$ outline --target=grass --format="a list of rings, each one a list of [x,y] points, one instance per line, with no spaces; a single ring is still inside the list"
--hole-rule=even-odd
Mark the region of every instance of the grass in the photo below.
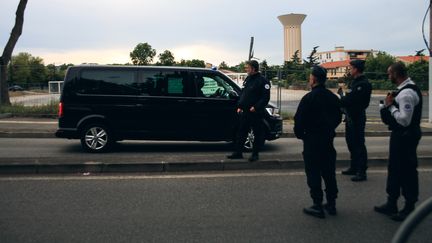
[[[294,120],[294,114],[290,112],[283,111],[282,110],[281,115],[284,121],[285,120]]]
[[[58,102],[53,102],[47,105],[33,106],[25,106],[20,104],[16,104],[8,106],[0,106],[0,113],[11,113],[13,116],[18,117],[35,117],[52,118],[56,118],[58,113]]]

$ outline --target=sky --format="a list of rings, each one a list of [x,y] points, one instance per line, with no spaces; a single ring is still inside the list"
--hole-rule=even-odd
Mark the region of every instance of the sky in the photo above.
[[[131,62],[129,54],[137,44],[147,42],[159,53],[168,50],[174,53],[176,61],[183,59],[200,59],[218,66],[223,61],[233,66],[248,58],[250,37],[254,36],[254,55],[261,61],[265,59],[270,65],[279,65],[283,63],[283,28],[276,16],[292,13],[307,14],[302,26],[302,44],[303,58],[309,54],[314,46],[319,46],[318,51],[331,51],[337,46],[343,46],[347,49],[371,49],[385,51],[393,55],[414,55],[415,51],[425,48],[422,33],[422,22],[429,0],[364,0],[360,1],[340,0],[247,0],[220,0],[216,1],[196,0],[124,0],[120,1],[106,0],[29,0],[26,8],[23,32],[14,50],[14,55],[24,52],[43,58],[45,64],[84,63],[93,63],[106,64]],[[15,21],[15,13],[19,0],[1,0],[0,15],[0,50],[3,51]],[[425,31],[428,36],[429,25],[427,20]]]

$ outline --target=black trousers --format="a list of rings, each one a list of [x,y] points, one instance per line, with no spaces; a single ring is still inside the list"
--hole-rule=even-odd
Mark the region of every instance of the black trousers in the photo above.
[[[310,194],[315,204],[321,204],[323,200],[322,179],[324,180],[327,203],[334,203],[337,196],[338,191],[335,173],[336,151],[333,144],[334,136],[317,136],[308,136],[302,140],[304,147],[303,156],[305,164],[305,170],[307,178],[307,183],[310,189]]]
[[[235,148],[235,152],[242,153],[247,137],[249,131],[252,128],[254,135],[253,149],[253,153],[258,154],[261,148],[264,143],[264,138],[265,140],[264,134],[263,117],[262,112],[244,112],[239,115],[239,127],[237,131],[236,138]]]
[[[387,186],[386,190],[389,198],[389,200],[395,201],[400,197],[401,191],[407,203],[411,203],[413,204],[418,201],[419,188],[417,167],[418,163],[416,150],[421,137],[421,130],[419,128],[414,131],[392,131],[390,139],[390,145],[388,169]]]
[[[367,154],[367,150],[365,144],[365,132],[366,116],[360,116],[354,119],[347,116],[346,127],[346,136],[345,136],[348,149],[350,153],[351,159],[351,163],[350,167],[355,170],[359,173],[366,173],[367,167],[367,161],[368,159]]]

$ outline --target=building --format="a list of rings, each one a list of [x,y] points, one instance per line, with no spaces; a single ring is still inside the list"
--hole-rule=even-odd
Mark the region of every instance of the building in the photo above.
[[[302,14],[289,14],[285,15],[278,16],[279,21],[281,22],[284,28],[284,60],[290,62],[296,51],[299,51],[298,56],[301,60],[302,56],[301,37],[301,25],[306,17],[306,15]]]
[[[411,64],[415,62],[423,60],[424,61],[428,62],[429,60],[429,56],[396,56],[396,60],[399,61],[401,61],[407,65]]]
[[[318,63],[322,66],[327,69],[328,73],[328,79],[336,79],[343,78],[348,71],[349,63],[352,60],[357,59],[364,60],[370,55],[378,53],[378,51],[374,50],[361,50],[353,49],[345,50],[343,46],[338,46],[333,51],[317,52],[315,55],[317,58]]]

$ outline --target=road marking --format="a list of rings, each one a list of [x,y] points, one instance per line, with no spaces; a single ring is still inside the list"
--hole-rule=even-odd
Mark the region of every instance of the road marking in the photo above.
[[[0,176],[0,181],[68,181],[91,180],[137,180],[160,179],[201,179],[224,178],[247,177],[272,177],[295,176],[305,176],[305,172],[301,171],[297,171],[295,172],[250,172],[225,173],[217,174],[189,174],[155,175],[95,175],[83,173],[87,175],[75,175],[55,176],[51,175],[31,176],[20,175],[18,176]],[[387,170],[368,170],[368,174],[387,174]],[[419,173],[432,173],[432,168],[423,168],[418,170]],[[336,171],[337,175],[340,175],[340,171]]]

